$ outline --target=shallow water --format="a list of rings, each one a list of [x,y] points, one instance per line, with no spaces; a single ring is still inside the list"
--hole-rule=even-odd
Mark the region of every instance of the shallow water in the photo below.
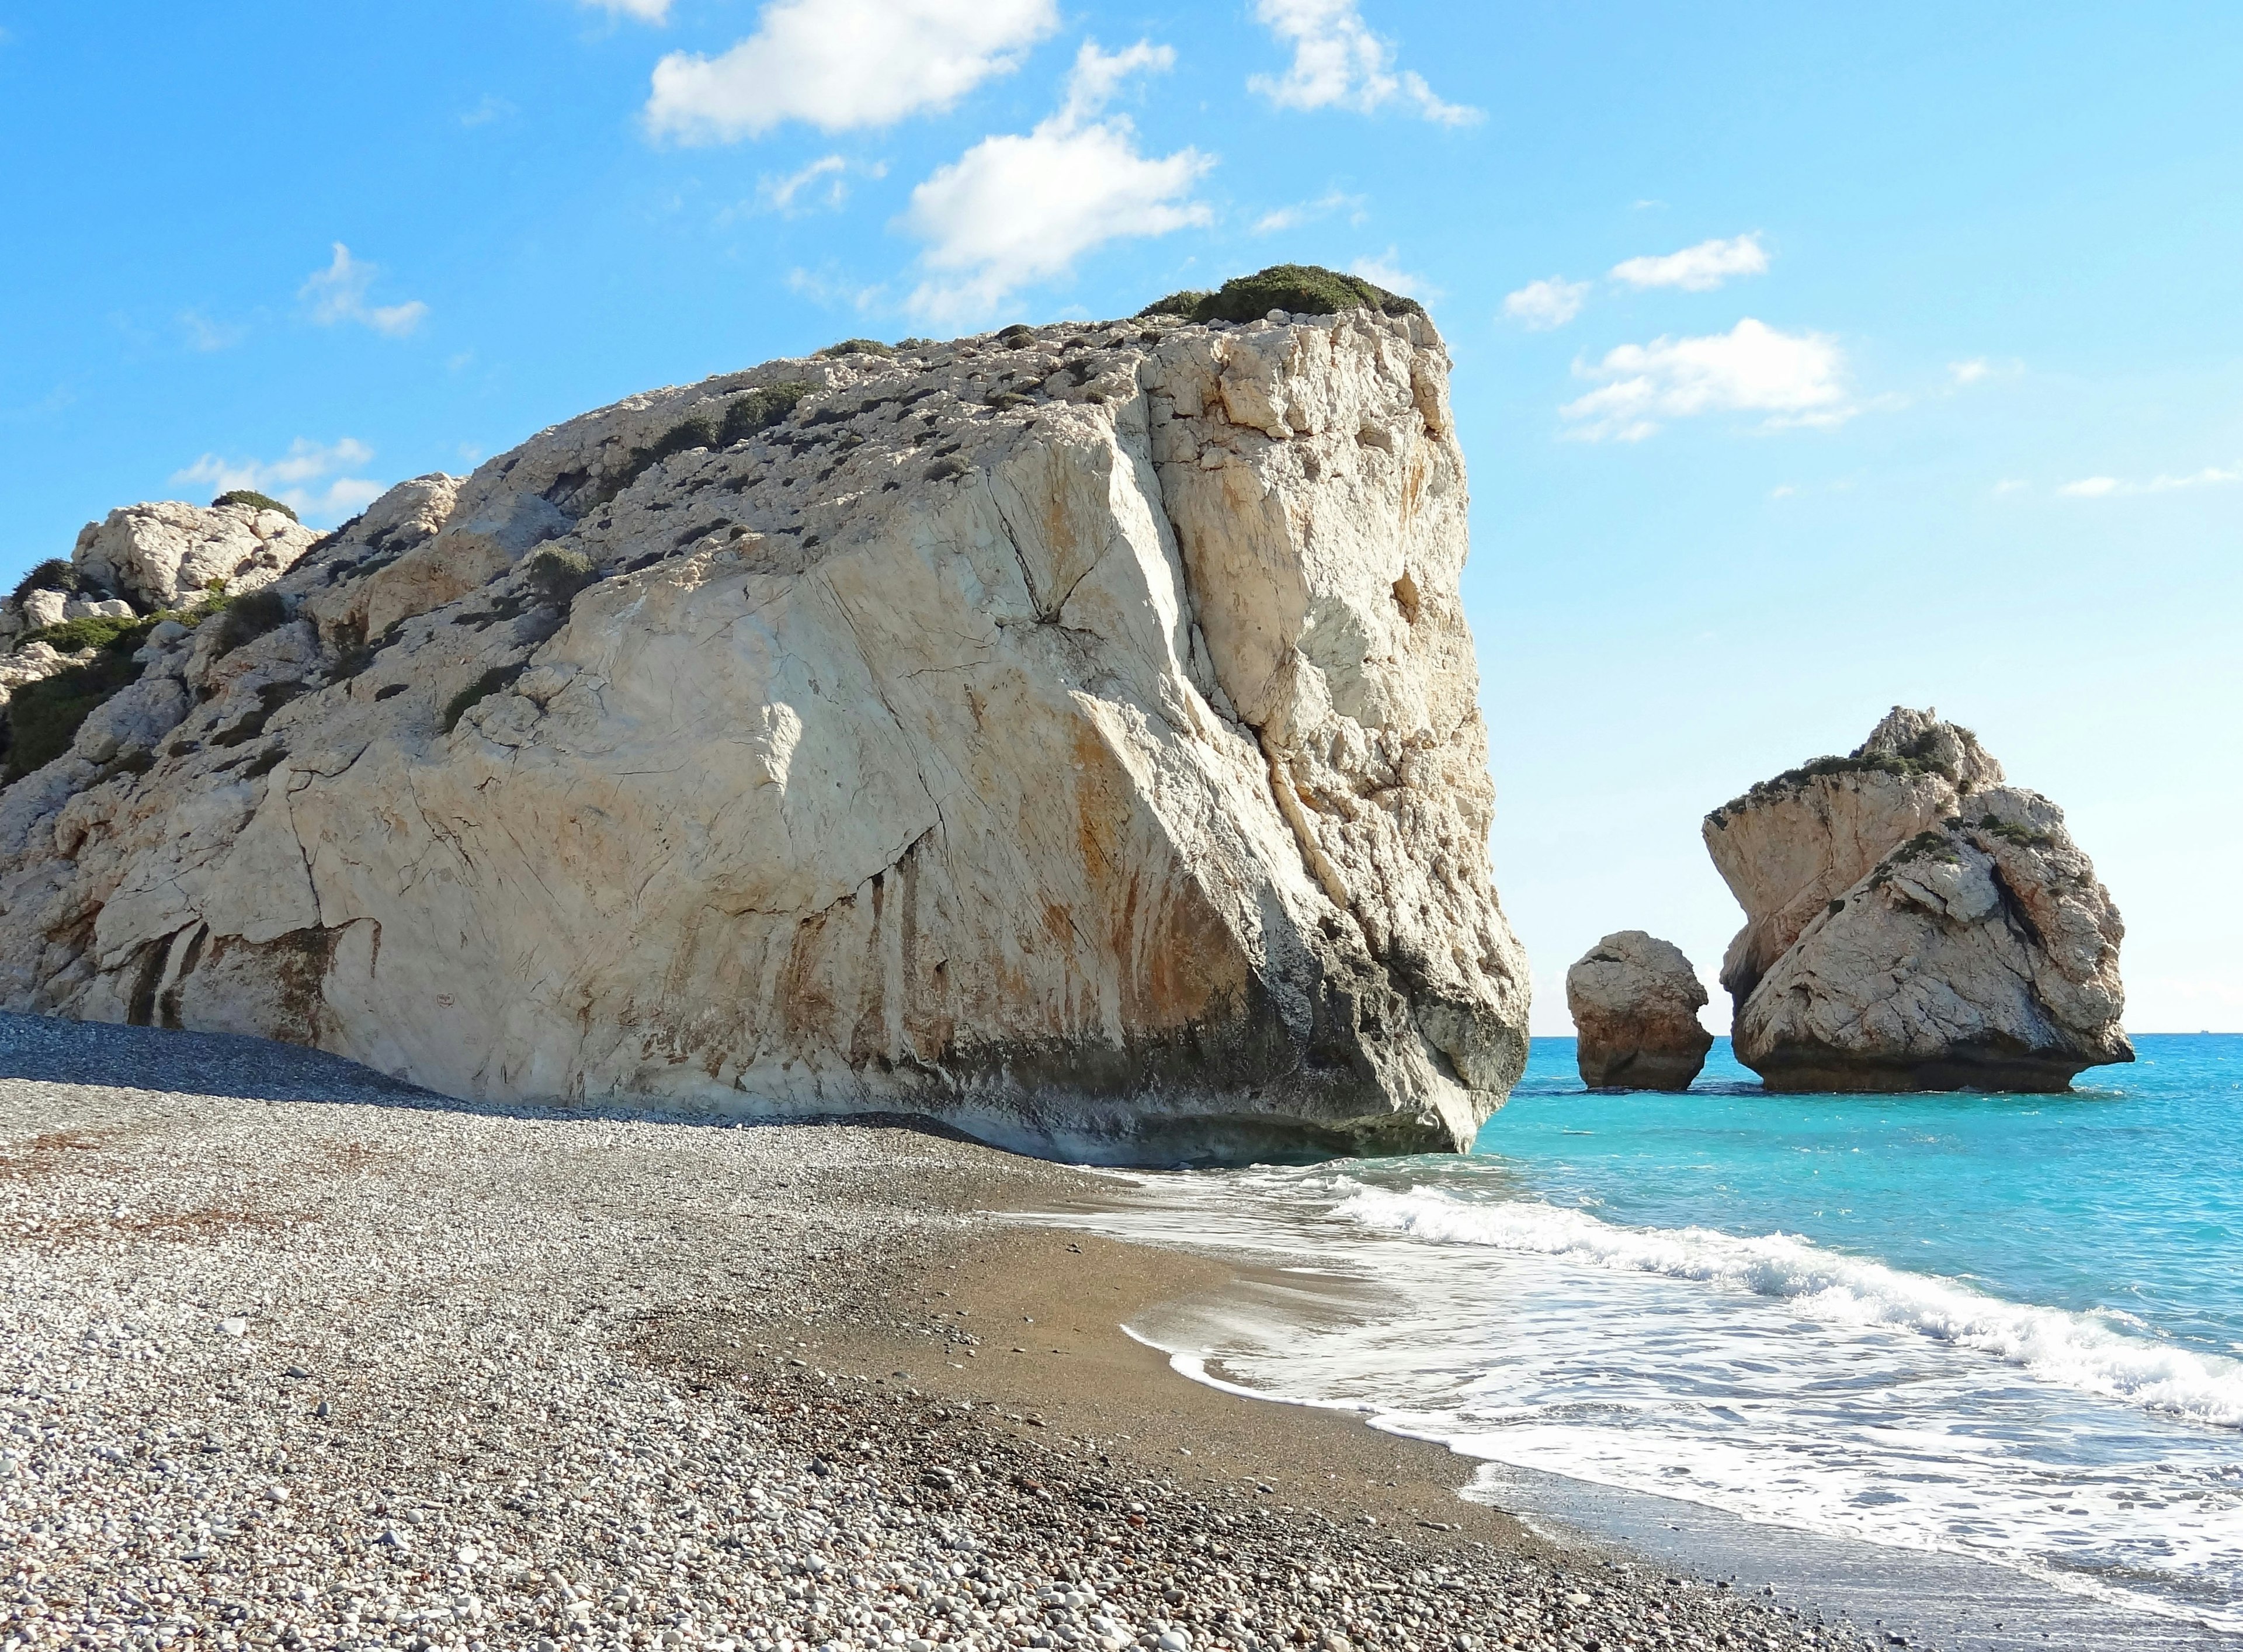
[[[1391,1311],[1293,1324],[1280,1287],[1218,1329],[1174,1324],[1148,1333],[1249,1388],[1366,1409],[1382,1426],[1441,1440],[1490,1463],[1489,1487],[1539,1474],[1667,1499],[1722,1520],[1991,1562],[2111,1604],[2243,1635],[2243,1036],[2142,1037],[2135,1066],[2096,1069],[2071,1096],[1769,1096],[1718,1044],[1706,1075],[1687,1095],[1589,1095],[1577,1080],[1572,1040],[1536,1040],[1527,1077],[1469,1156],[1154,1177],[1149,1206],[1118,1224],[1155,1237],[1294,1258],[1305,1300],[1321,1271],[1377,1283]]]

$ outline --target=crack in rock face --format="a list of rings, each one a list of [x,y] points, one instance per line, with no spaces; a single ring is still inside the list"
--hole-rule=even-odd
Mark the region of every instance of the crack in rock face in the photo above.
[[[548,430],[466,477],[417,477],[306,551],[269,587],[270,625],[246,641],[210,624],[150,634],[138,678],[88,720],[102,731],[0,792],[0,1003],[45,1014],[257,1034],[317,1046],[458,1097],[622,1102],[759,1117],[917,1111],[1003,1145],[1103,1162],[1173,1163],[1464,1149],[1519,1075],[1526,1046],[1527,971],[1494,893],[1485,846],[1493,798],[1459,580],[1466,550],[1465,470],[1448,415],[1446,353],[1429,320],[1367,310],[1237,326],[1143,318],[791,361],[634,397]]]
[[[1923,711],[1896,707],[1850,757],[1821,759],[1764,783],[1706,818],[1704,840],[1748,920],[1729,948],[1721,979],[1734,998],[1734,1051],[1773,1088],[1793,1090],[2062,1089],[2085,1067],[2133,1060],[2120,1020],[2125,1001],[2118,961],[2125,928],[2114,904],[2049,799],[2011,784],[1971,732]]]

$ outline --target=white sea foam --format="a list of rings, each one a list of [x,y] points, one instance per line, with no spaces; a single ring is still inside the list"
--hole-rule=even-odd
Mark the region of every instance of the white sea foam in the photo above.
[[[1821,1321],[1905,1330],[1998,1357],[2050,1383],[2206,1424],[2243,1428],[2243,1361],[2207,1355],[2117,1332],[2080,1313],[1996,1299],[1964,1285],[1823,1250],[1807,1239],[1782,1233],[1743,1237],[1703,1228],[1637,1229],[1611,1224],[1588,1213],[1533,1202],[1472,1201],[1425,1188],[1397,1192],[1358,1184],[1331,1212],[1369,1231],[1435,1244],[1467,1245],[1561,1258],[1619,1271],[1661,1276],[1782,1300],[1796,1312]]]

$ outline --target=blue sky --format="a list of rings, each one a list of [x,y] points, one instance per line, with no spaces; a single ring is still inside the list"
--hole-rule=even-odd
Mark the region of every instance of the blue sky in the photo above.
[[[1677,940],[1709,975],[1738,917],[1696,839],[1701,813],[1768,772],[1856,743],[1890,703],[1930,704],[1978,729],[2016,778],[2062,802],[2128,919],[2129,1024],[2144,1031],[2243,1028],[2239,625],[2243,584],[2243,14],[2229,4],[1445,5],[1373,0],[1062,6],[1054,0],[409,0],[377,7],[0,3],[0,577],[67,550],[79,524],[117,504],[257,483],[332,523],[385,482],[502,452],[541,426],[628,394],[859,335],[946,334],[1014,320],[1126,314],[1162,293],[1290,259],[1357,268],[1427,300],[1450,342],[1476,505],[1467,598],[1478,641],[1501,812],[1492,846],[1501,888],[1537,965],[1539,1030],[1564,1031],[1563,968],[1606,930],[1640,926]]]

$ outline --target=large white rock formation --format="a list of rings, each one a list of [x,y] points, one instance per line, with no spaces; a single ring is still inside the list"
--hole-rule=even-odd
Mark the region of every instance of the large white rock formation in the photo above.
[[[1713,1040],[1697,1017],[1709,996],[1686,955],[1674,944],[1636,929],[1606,935],[1571,967],[1566,978],[1568,1006],[1577,1031],[1577,1068],[1590,1089],[1684,1090],[1698,1077]]]
[[[1019,330],[906,354],[789,361],[631,399],[547,431],[466,477],[408,482],[278,580],[287,623],[227,651],[212,625],[149,644],[144,676],[90,718],[70,753],[0,793],[0,1002],[49,1014],[260,1034],[320,1046],[460,1096],[635,1101],[768,1116],[910,1109],[1021,1147],[1135,1161],[1463,1148],[1523,1065],[1527,975],[1492,887],[1485,843],[1492,804],[1472,644],[1458,602],[1467,502],[1439,339],[1425,318],[1361,311],[1242,327],[1150,320]]]
[[[1726,957],[1721,980],[1736,1001],[1732,1035],[1736,1055],[1776,1089],[1820,1090],[1947,1089],[2060,1090],[2085,1067],[2134,1059],[2121,1027],[2120,916],[2051,801],[2005,782],[2002,770],[1970,732],[1926,712],[1896,707],[1851,757],[1822,759],[1761,785],[1706,818],[1705,843],[1748,919]]]

